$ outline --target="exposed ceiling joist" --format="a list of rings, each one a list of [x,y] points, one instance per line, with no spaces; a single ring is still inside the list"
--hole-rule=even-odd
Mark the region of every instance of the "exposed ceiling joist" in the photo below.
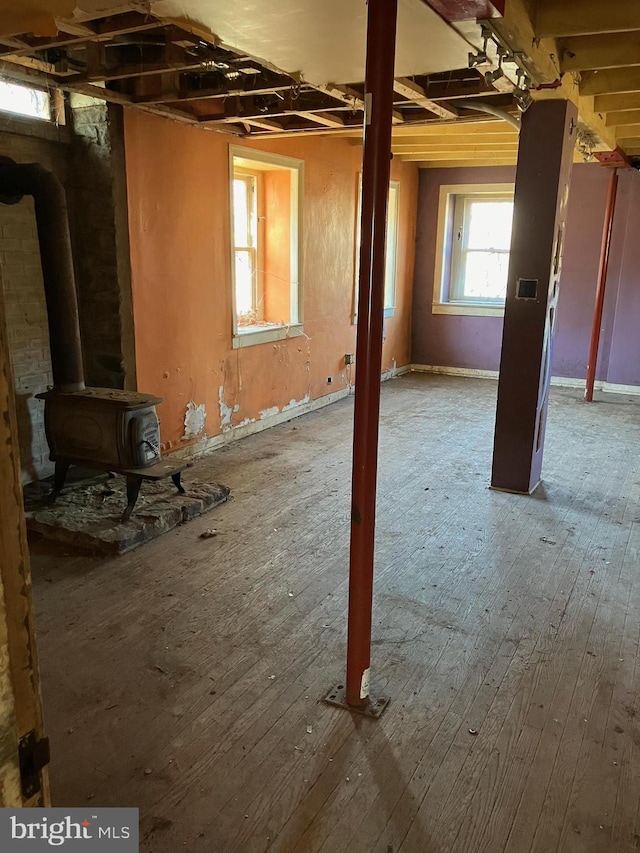
[[[518,131],[507,122],[493,119],[484,119],[473,121],[466,119],[444,124],[435,123],[421,128],[408,124],[393,130],[394,139],[403,137],[405,135],[426,135],[431,134],[450,137],[472,134],[477,135],[498,134],[507,134],[514,139],[518,139]]]
[[[274,131],[280,131],[284,130],[283,126],[273,120],[253,118],[246,119],[245,117],[242,122],[263,130]]]
[[[640,123],[640,108],[639,110],[615,111],[608,112],[606,116],[606,125],[616,127]]]
[[[579,36],[568,38],[563,41],[562,64],[563,71],[578,71],[620,68],[630,66],[640,66],[640,31],[618,33],[613,37],[607,34],[603,35],[595,35]]]
[[[344,120],[339,116],[332,113],[324,112],[316,112],[302,111],[297,114],[303,118],[320,125],[331,128],[337,128],[344,127]]]
[[[597,112],[604,113],[608,113],[618,111],[627,111],[640,110],[640,91],[637,92],[616,94],[600,95],[594,98],[594,108]]]
[[[594,34],[626,32],[640,29],[640,4],[631,0],[578,0],[538,0],[536,19],[536,33],[540,38],[577,36]]]
[[[474,159],[473,161],[468,158],[463,157],[453,160],[428,160],[422,155],[414,155],[403,157],[404,162],[417,162],[420,168],[432,169],[437,168],[445,168],[449,169],[460,168],[466,168],[470,166],[478,167],[497,166],[515,166],[517,157],[513,156],[491,159]]]
[[[394,82],[394,91],[398,94],[410,101],[430,111],[442,119],[448,120],[455,119],[458,114],[455,108],[437,102],[427,97],[424,89],[416,83],[406,78],[397,78]]]
[[[45,50],[83,44],[92,40],[107,40],[121,36],[159,28],[159,22],[154,18],[134,12],[128,12],[117,16],[109,17],[105,21],[90,25],[69,25],[74,32],[69,32],[65,29],[62,34],[54,38],[37,37],[30,35],[21,37],[22,46],[18,49],[2,52],[10,52],[14,55],[27,55],[35,50]]]
[[[624,149],[625,147],[622,143],[630,139],[640,137],[640,123],[635,124],[631,124],[621,127],[618,136],[618,143]]]
[[[580,95],[593,96],[615,93],[627,93],[640,91],[640,67],[629,67],[631,68],[614,69],[584,72],[581,76],[580,87]]]
[[[400,154],[414,151],[453,152],[457,152],[470,150],[477,151],[485,151],[490,157],[494,152],[501,151],[514,152],[518,150],[518,142],[511,142],[493,143],[489,145],[476,144],[472,137],[459,143],[441,142],[425,142],[420,140],[409,143],[392,143],[392,152]]]

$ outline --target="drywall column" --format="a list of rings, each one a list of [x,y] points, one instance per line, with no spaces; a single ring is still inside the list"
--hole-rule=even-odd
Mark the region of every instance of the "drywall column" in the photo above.
[[[355,707],[367,704],[369,696],[369,677],[372,613],[380,381],[383,327],[386,219],[390,173],[391,141],[397,0],[369,0],[368,13],[365,100],[366,105],[363,160],[361,235],[356,360],[356,378],[353,455],[351,530],[346,687],[346,703]]]
[[[548,402],[552,348],[570,179],[577,124],[577,109],[570,101],[548,100],[533,103],[523,116],[520,137],[514,201],[514,216],[504,321],[493,455],[492,487],[512,492],[530,494],[540,482]]]

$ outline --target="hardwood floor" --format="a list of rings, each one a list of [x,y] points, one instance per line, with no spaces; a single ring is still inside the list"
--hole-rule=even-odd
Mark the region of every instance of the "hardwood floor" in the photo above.
[[[377,723],[322,704],[319,700],[344,672],[352,398],[230,446],[201,461],[198,472],[232,486],[231,502],[124,557],[109,560],[69,555],[40,542],[33,545],[33,570],[46,719],[52,742],[51,780],[55,805],[140,806],[144,853],[313,853],[626,853],[640,849],[640,700],[638,689],[640,586],[640,400],[610,394],[587,406],[577,390],[553,389],[542,486],[532,498],[492,492],[488,487],[496,386],[490,381],[410,375],[383,386],[372,682],[392,695],[392,704]],[[219,535],[203,541],[198,534],[211,526]]]

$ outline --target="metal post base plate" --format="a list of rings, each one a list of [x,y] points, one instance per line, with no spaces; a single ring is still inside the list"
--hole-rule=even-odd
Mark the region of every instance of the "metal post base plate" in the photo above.
[[[331,705],[345,709],[375,719],[379,718],[390,703],[390,697],[376,697],[370,696],[360,705],[356,706],[348,704],[346,700],[346,689],[344,684],[338,684],[332,688],[324,698],[325,702]]]

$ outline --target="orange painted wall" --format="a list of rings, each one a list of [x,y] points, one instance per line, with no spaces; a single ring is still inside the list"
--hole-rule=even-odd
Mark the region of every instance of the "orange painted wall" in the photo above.
[[[185,411],[190,400],[207,408],[206,433],[207,437],[306,398],[315,399],[345,387],[348,381],[343,353],[355,351],[355,327],[351,324],[355,257],[356,196],[362,149],[348,140],[323,137],[255,142],[246,146],[305,160],[303,230],[304,336],[233,350],[232,323],[229,203],[229,137],[132,110],[125,111],[125,134],[138,388],[165,398],[159,410],[164,450],[176,450],[190,443],[183,440]],[[387,319],[382,370],[410,363],[411,293],[413,274],[418,171],[413,163],[393,162],[392,178],[401,181],[396,316]]]

